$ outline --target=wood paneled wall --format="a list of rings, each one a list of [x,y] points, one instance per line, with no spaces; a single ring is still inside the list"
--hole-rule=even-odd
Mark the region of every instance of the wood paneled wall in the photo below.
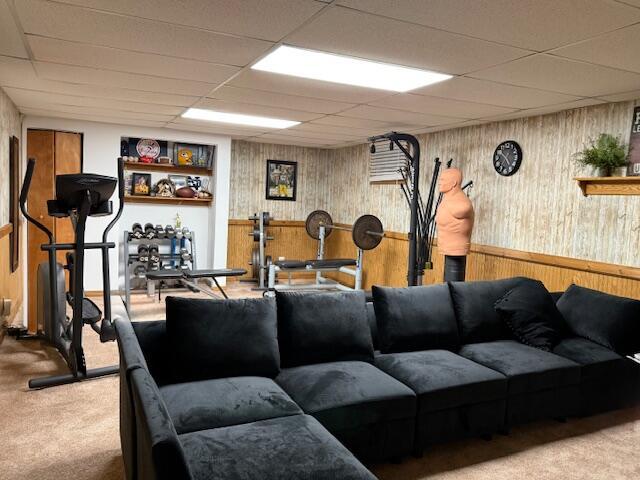
[[[489,280],[517,276],[524,276],[541,280],[550,291],[562,291],[573,283],[618,295],[640,299],[640,269],[549,255],[544,255],[477,244],[473,244],[467,263],[467,280]],[[405,233],[388,232],[378,248],[364,253],[363,285],[365,289],[370,289],[372,285],[406,286],[408,242]],[[291,259],[315,258],[317,242],[306,236],[303,222],[281,222],[278,226],[273,226],[276,239],[268,244],[268,253],[276,257],[281,256]],[[244,266],[250,257],[252,241],[248,234],[252,227],[245,221],[231,221],[229,229],[230,237],[229,266]],[[355,249],[349,232],[335,230],[327,240],[326,258],[355,258]],[[434,251],[434,268],[425,273],[423,284],[440,283],[443,277],[443,259],[435,246]],[[335,274],[346,285],[353,285],[352,277],[341,274]]]

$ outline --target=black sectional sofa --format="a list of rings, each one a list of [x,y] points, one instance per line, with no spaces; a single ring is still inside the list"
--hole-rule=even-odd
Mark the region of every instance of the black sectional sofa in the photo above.
[[[410,454],[420,454],[428,445],[471,436],[489,436],[521,423],[544,418],[564,418],[595,413],[631,405],[640,399],[640,365],[626,356],[640,350],[640,302],[573,286],[562,294],[549,294],[540,283],[523,277],[483,282],[463,282],[411,288],[373,287],[373,302],[366,302],[363,292],[316,293],[278,292],[276,299],[206,300],[167,297],[167,321],[116,322],[120,355],[121,395],[121,438],[126,474],[128,479],[375,479],[362,463],[399,460]],[[558,324],[539,323],[541,312]]]

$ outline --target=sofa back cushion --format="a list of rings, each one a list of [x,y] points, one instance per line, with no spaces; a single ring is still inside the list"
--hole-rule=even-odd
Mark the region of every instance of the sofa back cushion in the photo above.
[[[563,316],[566,323],[575,334],[611,349],[622,355],[640,352],[640,301],[608,294],[575,285],[571,285],[558,301],[557,306]]]
[[[220,300],[166,297],[167,335],[171,345],[172,371],[173,383],[207,379],[238,376],[261,376],[274,378],[279,373],[280,365],[277,336],[277,316],[273,298]]]
[[[373,362],[373,349],[372,338],[367,316],[364,293],[360,291],[315,293],[316,292],[276,292],[278,319],[278,339],[280,348],[282,367],[290,367],[318,363],[353,360]]]
[[[449,290],[448,284],[400,288],[393,288],[373,286],[374,304],[378,326],[379,345],[382,353],[388,353],[435,349],[456,350],[459,345],[458,328]]]
[[[465,344],[486,342],[514,338],[494,307],[495,302],[525,279],[521,277],[515,277],[506,279],[487,281],[457,282],[450,282],[451,295],[459,327],[461,343]]]
[[[378,332],[377,327],[377,323],[375,311],[373,303],[367,298],[366,308],[368,321],[372,338],[372,342],[374,350],[379,349]]]

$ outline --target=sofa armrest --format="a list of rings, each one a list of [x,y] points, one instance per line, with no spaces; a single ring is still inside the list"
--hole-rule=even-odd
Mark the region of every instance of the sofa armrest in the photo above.
[[[131,383],[136,419],[137,438],[136,443],[138,478],[142,480],[191,480],[192,476],[174,426],[156,383],[146,369],[140,368],[131,371]]]
[[[132,322],[132,327],[138,342],[141,351],[147,364],[148,370],[156,382],[160,386],[170,383],[175,383],[171,377],[171,365],[169,364],[171,357],[171,348],[168,340],[165,320],[158,320],[154,321]]]

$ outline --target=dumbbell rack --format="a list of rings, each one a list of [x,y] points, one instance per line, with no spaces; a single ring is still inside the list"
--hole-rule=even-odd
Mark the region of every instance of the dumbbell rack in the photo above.
[[[124,275],[125,305],[128,311],[130,306],[130,295],[132,290],[131,279],[141,279],[146,287],[136,288],[136,290],[143,289],[148,291],[149,284],[146,280],[146,277],[141,277],[135,274],[135,265],[141,264],[138,259],[138,246],[142,244],[157,245],[159,250],[160,262],[161,264],[170,262],[175,265],[171,268],[178,268],[181,260],[181,254],[178,249],[177,253],[171,254],[171,241],[176,240],[179,244],[180,240],[177,235],[173,237],[155,238],[150,239],[146,237],[140,239],[132,238],[131,232],[125,230],[123,239],[124,254],[122,257]],[[186,238],[190,257],[188,264],[190,269],[197,270],[195,250],[195,232],[191,231],[190,238]],[[163,246],[170,253],[160,253]]]

